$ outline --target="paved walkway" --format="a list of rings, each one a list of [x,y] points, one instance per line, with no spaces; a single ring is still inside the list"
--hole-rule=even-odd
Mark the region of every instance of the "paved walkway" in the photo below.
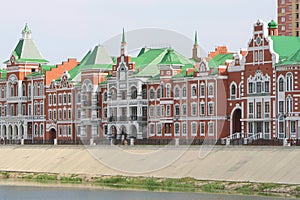
[[[109,175],[151,176],[177,178],[180,177],[191,177],[203,180],[223,180],[242,181],[261,182],[294,183],[300,184],[300,148],[294,147],[217,147],[204,146],[182,147],[177,148],[173,147],[158,147],[154,146],[146,147],[123,147],[97,146],[93,147],[75,146],[0,146],[0,170],[15,171],[56,173],[69,174]]]

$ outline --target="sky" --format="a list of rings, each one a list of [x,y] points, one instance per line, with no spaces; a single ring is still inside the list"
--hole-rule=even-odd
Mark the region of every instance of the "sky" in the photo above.
[[[240,48],[246,47],[252,33],[253,25],[259,18],[267,22],[272,19],[276,20],[277,0],[155,0],[50,0],[39,1],[33,0],[16,0],[8,1],[0,0],[2,8],[0,14],[1,33],[0,42],[0,61],[4,61],[9,58],[21,35],[21,31],[27,22],[32,31],[32,36],[43,55],[47,59],[53,64],[60,63],[70,58],[82,59],[86,52],[99,43],[108,45],[109,52],[112,54],[119,54],[116,50],[120,47],[111,41],[114,38],[119,40],[123,27],[125,29],[128,45],[134,42],[134,34],[130,38],[130,33],[140,33],[136,30],[165,30],[175,32],[193,41],[194,31],[198,31],[198,41],[201,47],[208,51],[214,50],[217,45],[226,45],[232,51],[239,51]],[[149,37],[150,33],[138,37]],[[146,44],[139,43],[141,47]],[[192,41],[189,45],[192,49]]]

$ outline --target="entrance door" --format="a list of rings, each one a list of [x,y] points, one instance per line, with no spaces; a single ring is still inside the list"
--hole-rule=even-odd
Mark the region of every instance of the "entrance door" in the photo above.
[[[239,133],[241,132],[241,109],[236,109],[234,112],[232,122],[232,134]]]
[[[49,140],[52,142],[54,142],[54,139],[56,139],[56,130],[53,128],[49,130],[51,131],[48,133],[50,133],[49,136]]]

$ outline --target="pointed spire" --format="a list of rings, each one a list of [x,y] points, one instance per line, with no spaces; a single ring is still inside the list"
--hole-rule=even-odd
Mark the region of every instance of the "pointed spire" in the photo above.
[[[29,27],[28,28],[28,24],[26,22],[24,29],[22,31],[22,38],[25,39],[30,39],[31,37],[31,33],[32,33]]]
[[[125,32],[123,27],[122,39],[122,43],[126,43],[125,36]]]
[[[126,45],[125,32],[123,27],[122,37],[121,46],[121,55],[125,55],[126,53]]]
[[[195,31],[195,34],[194,45],[198,45],[197,31]]]

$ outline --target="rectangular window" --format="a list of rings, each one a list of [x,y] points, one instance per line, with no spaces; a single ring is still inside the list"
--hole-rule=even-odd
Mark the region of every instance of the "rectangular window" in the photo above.
[[[62,104],[62,95],[60,93],[58,97],[59,98],[58,103],[61,104]]]
[[[81,118],[81,110],[77,110],[77,118]],[[106,119],[107,117],[107,113],[106,114]],[[107,108],[106,111],[107,112]],[[105,111],[105,110],[104,109],[104,111]],[[104,116],[105,116],[105,115],[104,114]]]
[[[56,120],[57,119],[57,115],[56,110],[53,110],[53,119]]]
[[[157,112],[156,110],[156,116],[160,116],[161,109],[160,111],[161,107],[158,105],[156,108]]]
[[[68,111],[68,119],[72,119],[72,112],[70,108]]]
[[[265,122],[265,133],[270,133],[270,123],[269,122]]]
[[[248,89],[250,95],[251,94],[253,93],[253,83],[251,81],[248,85]]]
[[[253,103],[251,101],[249,104],[249,114],[253,114],[254,110],[253,107]]]
[[[50,93],[48,96],[49,101],[49,105],[52,105],[52,95]]]
[[[197,109],[196,106],[197,108],[196,104],[192,104],[192,105],[191,109],[192,107],[191,113],[192,111],[192,116],[196,116],[197,115],[196,111],[197,113]]]
[[[157,135],[160,136],[162,135],[162,125],[161,124],[157,124]]]
[[[269,102],[265,102],[265,113],[270,113],[270,103]]]
[[[200,113],[201,115],[205,115],[205,103],[200,103]]]
[[[171,115],[171,107],[172,106],[168,105],[166,107],[166,115],[169,116]]]
[[[32,114],[32,107],[30,103],[28,106],[28,115],[31,116]]]
[[[201,85],[200,88],[200,96],[203,97],[205,96],[205,85]]]
[[[261,86],[261,82],[257,82],[256,85],[256,91],[257,93],[261,93],[262,89]]]
[[[192,132],[192,136],[197,136],[197,123],[196,122],[192,122],[191,124]]]
[[[147,107],[142,107],[142,115],[143,117],[147,117]]]
[[[182,115],[184,115],[184,117],[187,113],[187,107],[184,103],[184,105],[182,105]]]
[[[208,123],[209,129],[208,135],[210,136],[213,136],[214,134],[214,122],[210,122]]]
[[[208,103],[209,116],[210,115],[214,115],[214,103],[212,102],[210,103]]]
[[[150,106],[149,114],[152,118],[154,115],[154,106]]]
[[[200,124],[200,136],[205,136],[205,124],[206,123],[202,122]]]
[[[284,123],[283,122],[279,122],[279,133],[284,133]]]
[[[176,136],[180,136],[180,124],[179,123],[175,123],[174,127],[175,131],[174,129],[175,135]]]
[[[26,115],[26,104],[22,104],[22,115]],[[1,111],[0,113],[1,115]]]
[[[56,98],[56,94],[54,94],[53,97],[53,104],[56,105],[57,99]]]
[[[182,125],[182,135],[185,136],[187,135],[187,125],[188,124],[184,123]]]
[[[68,95],[68,104],[71,104],[72,100],[72,97],[70,92]]]
[[[285,22],[285,17],[281,17],[281,22]]]
[[[270,84],[269,81],[265,81],[265,92],[268,93],[270,92],[269,87]]]
[[[291,121],[291,132],[294,133],[296,132],[296,122],[295,121]]]
[[[257,118],[261,118],[262,116],[261,112],[262,114],[261,103],[262,102],[257,102],[256,105],[256,112]]]
[[[40,124],[40,135],[43,136],[44,134],[44,124]]]
[[[164,106],[162,104],[161,109],[161,116],[164,117]]]
[[[252,134],[253,132],[253,122],[249,122],[248,125],[248,132]]]
[[[51,121],[52,119],[52,111],[50,110],[48,110],[48,117]]]
[[[282,113],[284,112],[284,101],[279,101],[279,112]]]
[[[154,124],[150,124],[150,135],[155,135],[154,130]]]
[[[178,116],[180,115],[180,109],[179,105],[175,105],[175,115]]]
[[[63,94],[63,104],[65,105],[67,102],[67,95],[65,94]]]

